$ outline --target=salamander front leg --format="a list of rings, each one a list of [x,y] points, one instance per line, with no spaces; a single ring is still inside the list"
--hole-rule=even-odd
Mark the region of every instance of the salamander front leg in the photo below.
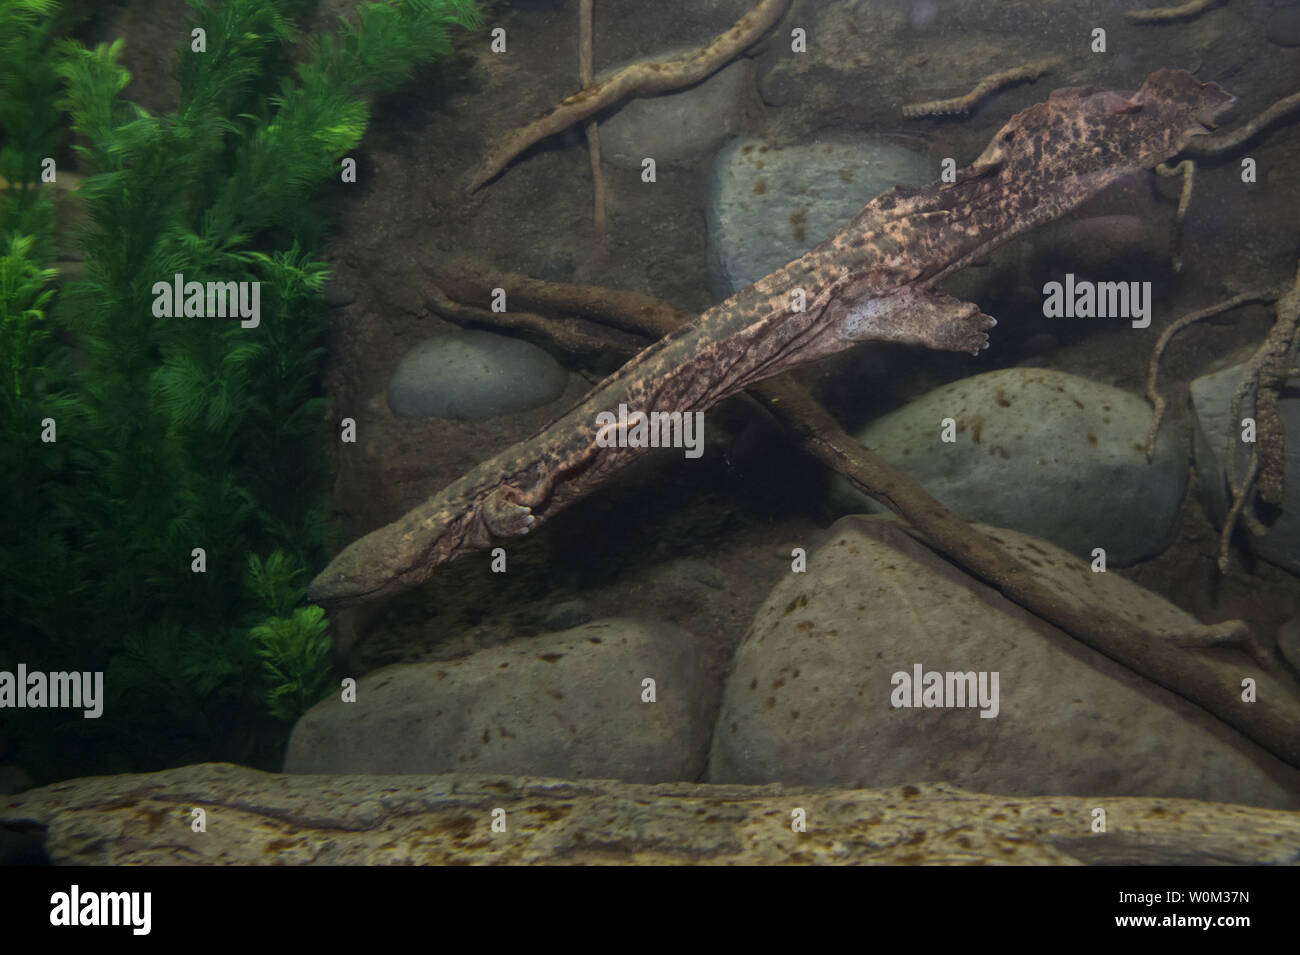
[[[528,533],[537,522],[537,518],[532,514],[532,508],[518,503],[511,499],[520,492],[508,484],[497,488],[485,499],[481,509],[482,520],[488,531],[494,537],[511,537]]]

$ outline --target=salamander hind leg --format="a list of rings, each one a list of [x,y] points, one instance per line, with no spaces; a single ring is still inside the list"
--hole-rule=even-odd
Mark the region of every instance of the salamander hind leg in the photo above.
[[[981,312],[976,304],[961,301],[941,292],[910,287],[882,296],[867,296],[844,309],[837,317],[844,336],[855,341],[891,341],[928,347],[934,349],[977,354],[988,346],[988,330],[997,324],[993,318]]]

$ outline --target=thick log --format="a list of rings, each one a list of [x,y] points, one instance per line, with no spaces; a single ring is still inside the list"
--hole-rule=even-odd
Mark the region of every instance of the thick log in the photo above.
[[[26,839],[40,843],[51,862],[68,865],[175,864],[690,864],[1295,864],[1300,862],[1300,813],[1177,799],[1112,797],[1012,797],[971,793],[939,782],[870,791],[678,783],[653,785],[493,776],[299,776],[270,774],[230,764],[199,764],[156,773],[71,780],[0,800],[0,846]],[[804,810],[807,832],[792,832],[792,812]],[[1106,832],[1093,832],[1095,809],[1106,811]],[[504,810],[506,832],[493,832],[493,810]],[[204,810],[206,832],[192,831],[195,809]]]

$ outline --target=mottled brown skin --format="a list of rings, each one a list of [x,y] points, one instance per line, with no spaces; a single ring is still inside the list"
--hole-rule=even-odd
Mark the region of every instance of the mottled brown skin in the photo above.
[[[564,507],[587,494],[645,450],[597,446],[597,413],[618,411],[702,411],[754,383],[862,341],[891,341],[975,354],[987,345],[986,331],[995,323],[974,305],[931,290],[937,282],[1025,230],[1065,214],[1121,176],[1172,158],[1234,101],[1231,95],[1182,71],[1154,72],[1135,95],[1082,88],[1061,90],[1012,118],[957,182],[886,192],[817,248],[709,310],[645,350],[595,387],[578,406],[533,437],[494,456],[394,523],[374,531],[347,547],[311,584],[309,597],[331,607],[388,594],[421,583],[440,565],[500,539],[527,533]],[[802,312],[793,307],[800,288],[805,298]]]

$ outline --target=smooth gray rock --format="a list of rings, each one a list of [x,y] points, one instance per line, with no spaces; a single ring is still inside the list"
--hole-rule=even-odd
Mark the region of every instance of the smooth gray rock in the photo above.
[[[1269,17],[1266,31],[1266,35],[1271,42],[1283,47],[1293,47],[1300,46],[1300,10],[1294,6],[1283,6],[1273,12]]]
[[[809,251],[859,212],[871,199],[895,185],[917,185],[937,178],[937,170],[924,154],[882,137],[862,137],[825,143],[778,147],[753,138],[728,144],[717,156],[711,175],[708,214],[710,271],[715,296],[723,299]]]
[[[1196,423],[1193,446],[1203,495],[1216,524],[1221,527],[1229,508],[1229,468],[1239,481],[1248,471],[1251,446],[1241,440],[1242,426],[1231,414],[1232,397],[1243,377],[1245,365],[1235,364],[1212,374],[1195,379],[1189,387]],[[1263,536],[1243,535],[1257,555],[1294,573],[1300,573],[1300,494],[1297,488],[1300,480],[1300,379],[1293,379],[1282,393],[1279,403],[1279,412],[1285,434],[1283,504],[1282,511]],[[1242,401],[1242,417],[1253,417],[1255,406],[1253,392]]]
[[[413,347],[399,362],[389,381],[388,402],[393,413],[404,416],[482,420],[538,407],[559,398],[567,386],[568,374],[546,351],[520,339],[474,330],[439,336]]]
[[[608,618],[565,630],[486,649],[458,661],[391,665],[358,679],[356,703],[327,699],[302,716],[292,732],[284,767],[289,773],[426,773],[460,771],[536,774],[574,778],[612,778],[642,782],[695,780],[703,773],[710,731],[708,716],[715,710],[719,689],[706,678],[700,640],[672,625],[629,618]],[[654,679],[657,702],[642,702],[643,679]]]
[[[949,508],[969,519],[1019,530],[1047,539],[1081,557],[1090,557],[1094,547],[1105,548],[1108,562],[1123,565],[1156,555],[1172,542],[1187,478],[1186,441],[1173,422],[1165,421],[1153,462],[1146,462],[1144,450],[1151,410],[1143,400],[1127,392],[1073,375],[1039,368],[1010,368],[967,378],[936,389],[870,424],[857,435],[858,440],[904,471]],[[835,503],[843,510],[879,509],[841,481],[836,484]],[[940,441],[941,421],[947,417],[956,420],[955,442]]]
[[[711,154],[729,137],[738,134],[743,127],[748,105],[756,99],[752,63],[742,57],[694,86],[680,91],[629,100],[599,126],[602,158],[624,168],[639,168],[646,157],[653,158],[657,165],[679,163]],[[684,51],[678,50],[655,55],[643,59],[660,62]]]
[[[849,517],[837,522],[803,574],[792,574],[773,590],[736,653],[714,736],[708,780],[717,783],[781,782],[786,784],[873,787],[921,781],[944,781],[963,787],[1025,796],[1049,793],[1097,796],[1184,796],[1282,808],[1300,805],[1300,774],[1186,701],[1150,683],[1039,620],[959,571],[885,518]],[[1009,531],[981,528],[1052,581],[1065,598],[1084,596],[1163,636],[1196,623],[1189,615],[1114,573],[1097,573],[1051,544]],[[983,719],[978,708],[894,708],[892,674],[912,671],[915,663],[934,671],[996,671],[999,675],[998,715]],[[1225,682],[1235,679],[1232,663],[1223,663]]]

